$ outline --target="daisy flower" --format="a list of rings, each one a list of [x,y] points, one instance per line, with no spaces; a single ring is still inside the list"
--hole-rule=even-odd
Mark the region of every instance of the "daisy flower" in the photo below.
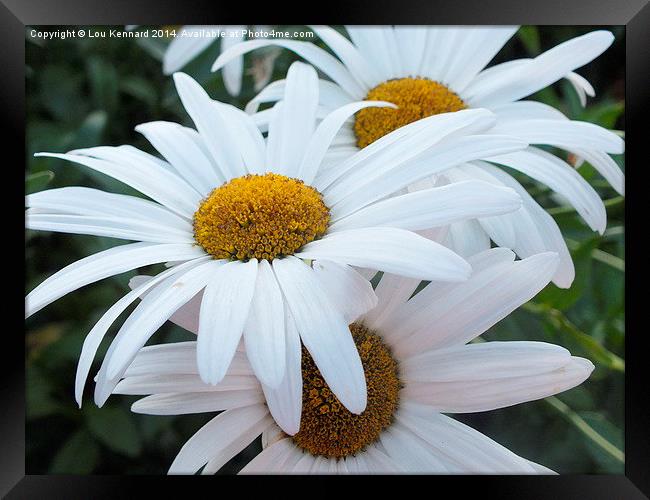
[[[88,148],[64,154],[39,153],[81,164],[128,184],[152,200],[81,187],[52,189],[27,196],[26,228],[102,236],[137,241],[88,256],[55,273],[30,292],[26,300],[28,316],[70,292],[101,279],[152,264],[169,263],[169,268],[116,302],[95,325],[84,341],[76,378],[76,398],[79,404],[92,360],[109,327],[140,296],[149,292],[120,328],[103,361],[98,378],[116,383],[140,348],[177,309],[201,293],[196,361],[202,380],[213,385],[224,379],[242,334],[253,371],[269,390],[280,390],[285,375],[287,340],[285,306],[290,310],[301,339],[333,392],[349,410],[359,414],[366,406],[366,387],[361,362],[348,328],[350,322],[376,304],[376,297],[368,281],[351,266],[370,268],[424,280],[463,281],[472,272],[468,262],[447,248],[412,232],[421,228],[517,210],[522,200],[513,190],[473,181],[380,201],[394,189],[392,172],[415,158],[427,158],[427,165],[450,164],[521,149],[527,143],[505,136],[479,134],[495,123],[492,114],[484,109],[431,117],[398,130],[346,160],[350,164],[373,169],[380,189],[355,189],[355,180],[342,174],[327,188],[314,182],[334,135],[349,116],[366,107],[391,104],[371,102],[353,103],[333,111],[316,127],[318,88],[316,70],[304,63],[294,63],[289,71],[284,99],[275,105],[266,139],[245,112],[212,100],[192,78],[179,72],[174,75],[177,91],[197,130],[166,122],[151,122],[136,127],[160,153],[164,160],[129,146]],[[95,401],[101,406],[111,392],[95,392]],[[364,199],[362,209],[350,210],[348,203]],[[382,187],[383,178],[390,178],[391,185]]]
[[[596,31],[565,42],[532,59],[517,59],[485,68],[516,31],[518,27],[346,27],[351,41],[330,27],[311,27],[336,57],[312,43],[288,40],[265,40],[247,41],[221,54],[212,68],[216,71],[233,58],[266,45],[275,45],[292,50],[319,69],[333,81],[319,81],[322,111],[364,99],[392,102],[399,107],[362,110],[340,133],[336,142],[341,154],[351,154],[398,128],[428,116],[474,108],[488,108],[498,116],[493,133],[515,135],[534,145],[524,150],[491,158],[489,163],[475,162],[449,171],[439,168],[427,186],[467,179],[477,179],[522,191],[520,184],[501,167],[514,169],[546,185],[569,202],[592,229],[602,234],[606,226],[606,210],[598,194],[569,163],[537,146],[550,146],[564,150],[588,162],[622,195],[624,188],[624,175],[609,154],[624,153],[624,141],[612,132],[590,123],[570,120],[556,109],[540,102],[521,100],[565,77],[572,83],[584,106],[587,95],[594,95],[594,90],[587,80],[572,71],[591,61],[608,48],[615,37],[608,31]],[[575,275],[572,261],[557,224],[532,198],[525,196],[524,206],[515,214],[452,224],[446,241],[462,255],[469,255],[490,247],[490,238],[498,245],[513,249],[521,258],[545,251],[555,251],[560,255],[561,263],[553,280],[560,287],[569,288]],[[247,111],[255,112],[261,102],[276,101],[284,86],[284,81],[277,81],[267,87],[248,104]]]
[[[163,56],[163,73],[169,76],[182,68],[204,51],[218,39],[221,40],[220,51],[222,52],[244,41],[249,26],[230,26],[213,25],[209,26],[181,26],[177,28],[178,33],[169,44]],[[232,96],[238,96],[241,91],[244,69],[243,56],[234,59],[224,67],[223,78],[226,90]],[[269,81],[272,75],[273,65],[278,53],[274,51],[256,60],[251,70],[254,78],[254,91],[260,91]],[[269,28],[265,26],[254,26],[250,29],[263,31]],[[127,25],[126,30],[135,29],[139,25]],[[217,33],[224,33],[220,37]]]
[[[207,385],[199,378],[195,355],[197,341],[143,347],[113,392],[128,395],[148,395],[133,404],[133,412],[156,415],[175,415],[221,411],[184,444],[168,471],[173,474],[214,473],[261,434],[265,449],[242,469],[242,473],[366,473],[373,472],[530,474],[551,471],[518,456],[481,433],[443,414],[482,412],[543,398],[569,389],[586,380],[594,367],[590,361],[573,356],[562,347],[542,342],[520,341],[469,343],[537,293],[551,280],[558,264],[558,255],[550,252],[515,261],[514,252],[498,247],[470,257],[473,275],[463,283],[431,283],[413,296],[420,281],[386,274],[377,286],[378,306],[348,326],[360,355],[368,388],[368,405],[359,416],[347,410],[331,390],[308,350],[301,343],[291,311],[287,311],[287,363],[296,366],[292,389],[284,399],[268,398],[254,376],[242,347],[221,384]],[[196,314],[196,307],[186,306],[185,318]]]

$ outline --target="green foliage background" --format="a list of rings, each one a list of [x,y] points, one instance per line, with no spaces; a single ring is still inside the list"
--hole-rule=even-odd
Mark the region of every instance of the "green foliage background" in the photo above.
[[[524,339],[556,342],[593,361],[597,368],[586,383],[556,397],[491,412],[457,417],[520,454],[562,473],[623,473],[623,447],[624,397],[624,202],[588,164],[578,170],[598,190],[607,205],[608,227],[603,237],[591,231],[565,202],[553,198],[548,189],[521,177],[536,199],[550,210],[563,231],[576,264],[576,279],[571,289],[563,291],[550,284],[541,294],[483,335],[487,340]],[[80,410],[73,397],[75,367],[84,337],[105,310],[126,292],[132,272],[91,285],[57,301],[26,322],[27,473],[164,474],[182,444],[213,415],[173,417],[136,415],[128,410],[134,398],[113,396],[102,410],[94,407],[90,383]],[[26,192],[72,185],[90,186],[121,193],[138,194],[116,181],[79,166],[57,160],[32,157],[38,151],[62,152],[81,147],[128,144],[153,152],[147,141],[133,130],[138,123],[161,119],[189,123],[169,77],[162,76],[160,59],[166,40],[105,38],[38,41],[26,29],[27,97]],[[612,47],[600,58],[577,71],[591,81],[598,95],[583,109],[568,82],[561,82],[531,97],[557,107],[572,119],[587,120],[612,129],[624,130],[624,28],[608,27],[617,37]],[[82,257],[124,242],[104,238],[26,231],[27,292],[56,270]],[[523,26],[493,62],[534,56],[558,43],[593,29],[589,27],[527,27]],[[220,74],[211,74],[208,67],[218,54],[218,44],[214,44],[184,69],[205,86],[212,97],[241,107],[254,96],[251,75],[245,75],[243,95],[233,100],[225,91]],[[193,335],[169,323],[152,338],[154,343],[190,339]],[[224,468],[223,473],[237,472],[261,447],[256,441]],[[273,79],[282,78],[295,55],[284,50],[276,61]],[[104,343],[97,359],[103,357],[108,342]],[[139,272],[156,272],[156,265]],[[56,27],[34,27],[48,32]]]

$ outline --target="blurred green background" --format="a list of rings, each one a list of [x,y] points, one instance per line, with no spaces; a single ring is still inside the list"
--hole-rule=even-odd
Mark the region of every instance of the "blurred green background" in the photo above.
[[[553,198],[547,188],[520,177],[539,202],[554,216],[568,242],[576,267],[576,280],[569,291],[551,286],[484,335],[487,340],[540,340],[560,344],[593,361],[597,368],[586,383],[557,397],[490,412],[457,417],[521,455],[563,473],[623,473],[624,391],[624,202],[588,164],[578,170],[599,191],[608,209],[608,229],[601,237],[582,222],[572,208]],[[96,283],[62,298],[26,322],[26,473],[164,474],[183,443],[213,414],[175,417],[136,415],[128,410],[135,397],[115,396],[100,410],[92,402],[92,384],[88,384],[82,410],[77,407],[73,395],[75,370],[83,339],[105,310],[127,291],[132,272]],[[168,40],[104,38],[41,41],[31,38],[26,30],[26,85],[27,97],[26,192],[80,184],[121,193],[138,194],[118,182],[83,167],[53,159],[32,157],[38,151],[64,152],[79,147],[130,144],[153,153],[151,146],[133,129],[138,123],[165,119],[189,124],[169,77],[162,76],[160,59]],[[531,97],[557,107],[572,119],[585,120],[620,131],[624,130],[624,27],[605,27],[617,36],[613,46],[600,58],[577,71],[594,85],[597,93],[583,110],[571,85],[563,81]],[[124,242],[96,237],[26,231],[27,292],[58,269],[78,259]],[[534,56],[563,41],[597,27],[540,27],[524,26],[493,61]],[[208,72],[219,51],[217,42],[183,69],[206,87],[211,97],[243,107],[255,94],[252,74],[245,74],[242,96],[232,99],[226,92],[220,75]],[[193,335],[168,322],[153,338],[152,343],[192,339]],[[260,449],[259,438],[220,472],[235,473]],[[283,50],[276,61],[272,80],[283,78],[295,55]],[[140,268],[141,273],[155,273],[160,267]],[[104,342],[97,359],[101,360],[109,342]],[[48,32],[57,27],[33,27]],[[301,30],[305,27],[291,26],[282,28]],[[623,166],[623,155],[615,159]]]

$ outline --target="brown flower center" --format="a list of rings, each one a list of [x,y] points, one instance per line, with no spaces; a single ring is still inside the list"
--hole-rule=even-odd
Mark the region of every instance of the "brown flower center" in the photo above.
[[[234,179],[212,191],[195,213],[193,220],[195,240],[204,250],[218,259],[228,259],[247,260],[253,258],[270,260],[292,254],[304,245],[323,235],[330,221],[330,213],[318,191],[299,180],[276,174],[268,173],[261,175],[248,175]]]
[[[367,406],[364,412],[359,415],[353,414],[342,405],[326,384],[307,350],[303,347],[302,357],[303,397],[300,431],[292,437],[296,445],[314,455],[332,458],[341,458],[349,455],[353,455],[378,439],[382,431],[390,425],[398,405],[398,394],[401,386],[398,376],[397,364],[386,345],[382,341],[380,337],[360,324],[354,323],[349,327],[358,350],[365,373],[368,395]]]
[[[354,129],[357,140],[357,147],[362,148],[393,131],[412,122],[437,114],[458,111],[467,107],[460,97],[444,85],[426,78],[402,78],[384,82],[369,91],[365,100],[377,100],[390,102],[397,105],[399,109],[370,107],[363,109],[356,114]]]

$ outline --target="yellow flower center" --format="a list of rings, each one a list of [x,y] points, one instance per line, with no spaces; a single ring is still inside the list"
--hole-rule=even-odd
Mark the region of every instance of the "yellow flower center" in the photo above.
[[[349,326],[359,353],[366,377],[368,401],[365,411],[359,415],[353,414],[344,407],[328,387],[307,350],[303,346],[302,355],[303,394],[301,425],[298,433],[293,436],[295,444],[313,455],[331,458],[340,458],[357,453],[378,439],[382,431],[390,425],[398,405],[398,394],[401,386],[398,376],[397,364],[386,345],[382,341],[380,337],[360,324],[355,323]]]
[[[204,250],[218,259],[247,260],[253,258],[271,260],[275,258],[293,254],[304,245],[323,235],[328,227],[330,216],[329,208],[323,203],[322,196],[318,191],[299,180],[276,174],[269,173],[261,175],[248,175],[234,179],[212,191],[195,212],[193,220],[195,240]]]
[[[356,114],[354,129],[357,140],[357,147],[363,148],[387,134],[401,127],[418,120],[437,114],[462,110],[467,107],[460,97],[444,85],[426,78],[402,78],[384,82],[369,91],[364,100],[377,100],[390,102],[397,105],[399,109],[370,107],[363,109]]]

